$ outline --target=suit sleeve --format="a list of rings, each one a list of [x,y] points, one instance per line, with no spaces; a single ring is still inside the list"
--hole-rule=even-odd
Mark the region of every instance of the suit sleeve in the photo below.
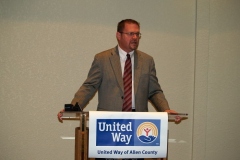
[[[93,97],[98,89],[100,84],[101,84],[102,77],[102,73],[101,72],[99,60],[98,60],[95,55],[94,62],[93,60],[92,65],[89,71],[87,79],[86,79],[82,85],[75,94],[75,95],[71,103],[71,104],[75,105],[78,101],[79,106],[82,108],[84,108],[89,102]]]
[[[160,84],[158,82],[158,78],[156,76],[156,72],[154,60],[152,59],[151,63],[150,64],[150,73],[149,90],[149,99],[150,101],[153,105],[157,111],[162,112],[169,109],[169,107],[167,99],[166,99],[162,89],[161,88]]]

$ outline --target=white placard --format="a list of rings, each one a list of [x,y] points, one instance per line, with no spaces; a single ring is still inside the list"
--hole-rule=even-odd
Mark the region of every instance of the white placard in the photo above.
[[[168,127],[168,114],[165,112],[116,112],[94,111],[89,111],[89,158],[165,158],[167,154],[167,143],[168,135],[167,137]]]

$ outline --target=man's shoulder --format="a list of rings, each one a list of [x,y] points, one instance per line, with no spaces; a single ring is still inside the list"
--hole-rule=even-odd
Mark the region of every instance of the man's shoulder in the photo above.
[[[150,55],[142,51],[138,50],[136,50],[136,54],[141,57],[149,59],[150,59],[154,58]]]
[[[96,54],[95,57],[99,58],[108,57],[112,55],[117,53],[116,47],[112,48],[111,48]]]

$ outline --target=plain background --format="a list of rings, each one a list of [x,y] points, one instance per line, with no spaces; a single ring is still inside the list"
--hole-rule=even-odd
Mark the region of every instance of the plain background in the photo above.
[[[55,160],[74,159],[74,140],[64,138],[74,136],[74,130],[80,123],[72,121],[66,121],[62,124],[57,121],[57,112],[64,107],[64,103],[70,103],[73,96],[85,79],[95,54],[99,52],[118,45],[115,37],[117,23],[122,19],[133,18],[140,22],[142,35],[139,49],[153,56],[155,60],[158,78],[172,109],[189,114],[189,118],[179,124],[169,123],[169,160],[235,160],[240,159],[239,119],[240,105],[240,80],[240,0],[100,0],[0,0],[0,103],[1,107],[0,118],[0,160]],[[96,110],[97,96],[95,96],[85,110]],[[150,110],[154,111],[153,107],[149,104]]]

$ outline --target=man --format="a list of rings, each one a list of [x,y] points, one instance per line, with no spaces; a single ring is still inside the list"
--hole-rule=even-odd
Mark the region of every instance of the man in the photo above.
[[[116,47],[102,52],[96,55],[95,56],[87,78],[83,84],[76,93],[71,103],[75,106],[76,102],[83,110],[98,90],[98,100],[99,98],[97,109],[99,111],[125,111],[148,112],[148,100],[152,103],[156,110],[160,112],[177,113],[173,110],[170,110],[168,103],[159,84],[157,79],[154,61],[152,57],[145,53],[137,50],[141,36],[140,29],[140,25],[137,21],[130,19],[125,19],[118,23],[116,35],[118,43]],[[58,114],[58,118],[62,123],[62,110]],[[176,115],[175,121],[178,122],[182,119]]]

